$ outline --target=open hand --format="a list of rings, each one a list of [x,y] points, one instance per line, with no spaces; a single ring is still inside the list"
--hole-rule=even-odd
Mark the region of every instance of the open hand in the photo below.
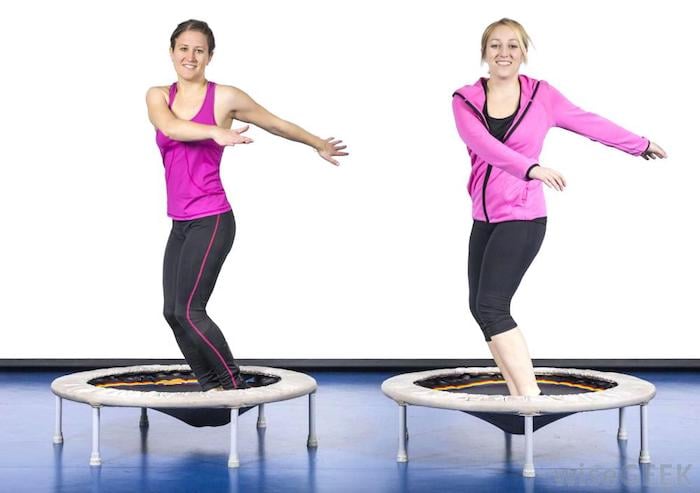
[[[545,185],[558,191],[562,191],[566,186],[566,182],[562,174],[553,169],[541,166],[535,166],[530,171],[528,175],[530,178],[542,181]]]
[[[336,156],[347,156],[349,153],[341,151],[347,147],[346,145],[340,145],[342,142],[342,140],[329,137],[330,138],[324,139],[323,144],[317,151],[322,158],[328,161],[336,166],[339,166],[339,162],[332,157]]]
[[[667,153],[658,145],[650,141],[648,149],[640,155],[646,160],[653,159],[663,159],[667,157]]]
[[[244,125],[246,126],[236,129],[227,129],[219,127],[216,127],[213,139],[216,143],[222,146],[232,146],[238,144],[246,144],[254,142],[251,138],[241,135],[249,129],[249,125]]]

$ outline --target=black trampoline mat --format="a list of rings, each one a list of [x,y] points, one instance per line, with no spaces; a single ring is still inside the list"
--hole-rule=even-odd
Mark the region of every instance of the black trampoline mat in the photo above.
[[[88,384],[103,388],[149,392],[147,391],[170,392],[201,392],[202,388],[191,371],[163,371],[159,372],[118,374],[101,377],[90,380]],[[280,381],[281,377],[242,372],[241,375],[249,387],[263,387]]]
[[[485,395],[511,395],[501,374],[483,374],[473,375],[465,373],[454,375],[440,375],[421,380],[415,382],[416,385],[431,389],[456,393],[469,393]],[[616,386],[616,383],[593,378],[570,375],[535,375],[543,395],[563,395],[602,391]]]

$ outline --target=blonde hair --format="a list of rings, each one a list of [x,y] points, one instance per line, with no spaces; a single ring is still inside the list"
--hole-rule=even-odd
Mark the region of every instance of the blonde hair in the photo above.
[[[527,54],[529,45],[532,41],[522,25],[517,21],[507,18],[503,18],[490,24],[483,32],[481,40],[481,59],[484,63],[486,56],[486,51],[489,38],[495,29],[500,26],[505,26],[514,30],[515,32],[523,52],[523,61],[527,63]]]

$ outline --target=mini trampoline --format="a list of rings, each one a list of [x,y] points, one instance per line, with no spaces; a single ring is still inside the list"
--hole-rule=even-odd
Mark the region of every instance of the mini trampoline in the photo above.
[[[465,412],[493,424],[509,434],[525,434],[525,454],[523,476],[535,477],[533,454],[533,433],[538,429],[557,420],[577,412],[611,409],[619,409],[618,440],[627,440],[627,435],[624,425],[624,411],[627,406],[640,405],[641,448],[639,463],[649,463],[647,423],[647,404],[655,395],[655,386],[644,380],[624,374],[577,369],[535,368],[536,377],[543,396],[510,396],[504,380],[498,368],[481,368],[471,367],[428,371],[402,374],[388,379],[381,384],[383,392],[399,404],[399,448],[397,458],[398,463],[408,461],[406,442],[408,434],[406,408],[411,405],[457,410]]]
[[[145,366],[120,367],[81,372],[59,377],[52,382],[51,388],[56,397],[56,416],[53,442],[57,444],[63,443],[62,424],[62,398],[92,406],[92,451],[89,462],[91,466],[101,466],[100,445],[100,409],[105,406],[141,408],[140,427],[149,427],[147,409],[151,408],[173,416],[193,426],[219,426],[230,422],[230,449],[228,467],[239,467],[237,440],[238,416],[257,406],[258,410],[257,427],[266,428],[264,409],[265,404],[309,395],[309,429],[307,447],[317,447],[315,428],[315,394],[317,387],[316,381],[310,376],[297,372],[273,368],[249,366],[241,366],[241,375],[249,387],[244,389],[203,392],[188,365],[150,365]]]

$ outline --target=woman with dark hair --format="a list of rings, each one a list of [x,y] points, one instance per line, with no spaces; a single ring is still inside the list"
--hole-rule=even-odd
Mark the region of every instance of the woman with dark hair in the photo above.
[[[335,157],[347,155],[341,141],[333,138],[320,139],[294,124],[280,119],[255,102],[248,94],[238,88],[214,83],[205,79],[205,70],[213,56],[215,44],[213,33],[206,22],[189,20],[178,25],[170,39],[170,54],[178,81],[169,86],[151,87],[147,93],[148,116],[156,129],[156,141],[162,155],[167,189],[168,214],[172,219],[172,228],[165,252],[163,278],[164,300],[164,316],[171,327],[181,350],[203,390],[240,388],[245,386],[225,338],[218,326],[207,315],[206,306],[224,261],[232,246],[235,233],[235,220],[219,176],[219,168],[224,147],[254,142],[244,135],[249,126],[232,129],[233,119],[250,123],[276,135],[311,146],[328,162],[338,165]]]
[[[539,251],[546,231],[546,211],[542,184],[561,192],[567,184],[559,171],[539,165],[538,159],[547,131],[552,127],[563,128],[644,159],[666,158],[666,152],[648,139],[638,136],[595,114],[584,111],[571,103],[550,84],[519,74],[520,65],[526,61],[529,38],[523,27],[512,19],[502,19],[488,26],[482,36],[481,49],[482,61],[488,64],[490,77],[481,79],[456,91],[453,96],[453,110],[459,134],[466,145],[472,162],[472,169],[468,187],[473,204],[473,226],[470,238],[468,269],[470,310],[483,332],[491,352],[506,381],[511,395],[536,395],[540,394],[524,337],[510,313],[511,300],[529,266]]]

